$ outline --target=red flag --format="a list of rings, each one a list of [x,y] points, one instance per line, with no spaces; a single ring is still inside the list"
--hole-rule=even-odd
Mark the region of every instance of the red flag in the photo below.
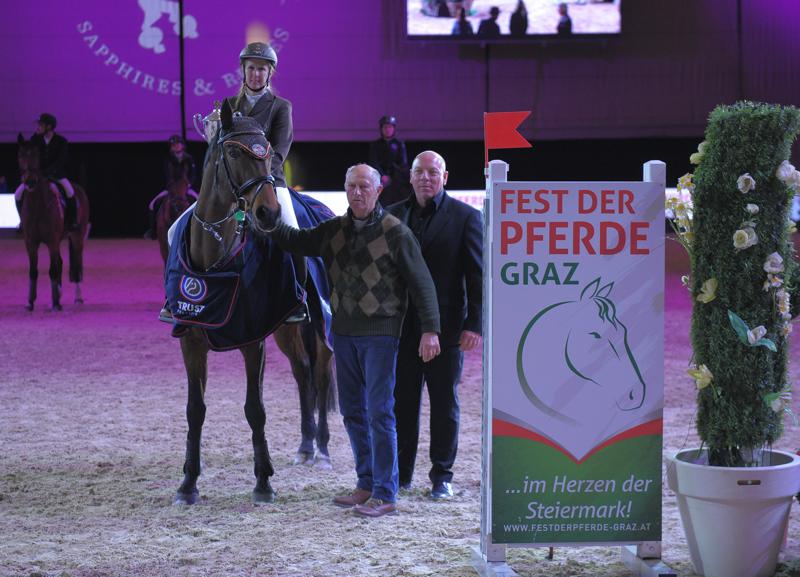
[[[532,147],[531,143],[526,140],[517,130],[518,126],[531,114],[531,111],[518,111],[514,112],[506,112],[484,113],[485,162],[488,167],[488,150],[493,149],[524,148],[528,148]]]

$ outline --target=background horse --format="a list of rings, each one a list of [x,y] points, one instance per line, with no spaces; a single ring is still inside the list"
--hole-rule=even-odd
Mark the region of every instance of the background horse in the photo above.
[[[38,250],[40,243],[47,246],[50,258],[49,276],[51,282],[52,310],[63,310],[60,302],[61,292],[62,264],[60,249],[61,240],[66,236],[68,240],[69,250],[69,279],[75,286],[75,303],[82,304],[81,286],[83,271],[83,249],[89,226],[89,204],[87,195],[83,188],[73,182],[73,186],[77,202],[77,230],[66,232],[64,222],[64,209],[61,202],[61,196],[55,184],[50,182],[41,172],[39,153],[39,148],[19,135],[18,161],[21,179],[25,186],[20,214],[25,244],[29,259],[29,277],[28,310],[33,310],[37,294],[38,264]]]
[[[217,270],[227,262],[241,240],[243,220],[252,222],[252,213],[257,210],[268,213],[273,224],[278,221],[280,210],[269,172],[269,146],[258,123],[249,117],[234,117],[226,100],[221,112],[221,127],[218,138],[212,141],[204,171],[200,194],[188,227],[188,255],[192,269],[207,272]],[[304,437],[310,434],[310,443],[301,444],[300,453],[317,442],[321,463],[329,463],[327,444],[329,435],[325,413],[332,397],[329,393],[332,380],[330,367],[331,353],[325,344],[324,335],[316,322],[317,331],[310,325],[282,325],[274,332],[276,343],[289,359],[300,390],[301,407],[310,411],[310,418],[305,417],[302,426]],[[184,478],[176,494],[176,503],[194,504],[199,496],[196,481],[201,472],[200,443],[206,409],[204,398],[207,381],[207,356],[211,346],[201,327],[182,327],[181,346],[188,382],[187,422],[188,426]],[[251,428],[256,482],[252,495],[254,502],[271,502],[275,497],[269,479],[274,473],[264,432],[266,417],[262,396],[265,355],[263,339],[238,347],[244,357],[247,385],[244,413]],[[313,416],[315,404],[320,410],[319,424],[315,427]],[[319,313],[319,305],[309,298],[312,314]],[[175,237],[173,251],[182,242]]]
[[[161,203],[155,218],[156,225],[155,230],[162,258],[165,264],[169,251],[169,247],[167,239],[167,233],[170,227],[185,210],[190,206],[193,201],[189,198],[187,194],[190,184],[187,178],[181,178],[172,182],[167,189],[167,196]]]

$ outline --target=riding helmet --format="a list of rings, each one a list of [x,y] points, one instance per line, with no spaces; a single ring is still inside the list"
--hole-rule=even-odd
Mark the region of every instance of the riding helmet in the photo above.
[[[169,137],[168,142],[171,145],[177,143],[185,144],[185,142],[183,138],[179,135],[176,134]]]
[[[57,122],[56,117],[49,113],[42,113],[39,118],[37,122],[42,124],[51,126],[55,129]]]
[[[383,127],[382,126],[387,124],[392,125],[396,127],[397,123],[396,117],[395,117],[391,115],[385,115],[380,118],[379,123],[379,127]]]
[[[255,59],[266,60],[272,64],[273,68],[277,68],[277,54],[273,48],[268,44],[261,42],[254,42],[248,44],[240,53],[239,58],[242,65],[245,59]]]

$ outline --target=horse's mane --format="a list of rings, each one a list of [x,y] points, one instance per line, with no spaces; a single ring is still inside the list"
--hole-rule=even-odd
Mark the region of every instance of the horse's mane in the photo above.
[[[614,283],[612,282],[604,286],[600,287],[600,276],[587,285],[581,293],[581,301],[588,295],[598,308],[599,317],[603,320],[612,324],[615,328],[619,328],[616,316],[616,307],[613,301],[608,297],[613,287]]]

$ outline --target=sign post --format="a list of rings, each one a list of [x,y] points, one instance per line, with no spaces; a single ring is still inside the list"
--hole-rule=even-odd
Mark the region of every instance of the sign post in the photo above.
[[[514,575],[505,562],[506,547],[609,545],[635,545],[640,556],[660,557],[661,525],[661,477],[663,388],[664,210],[665,163],[655,161],[646,163],[642,182],[508,182],[506,162],[492,160],[487,170],[485,258],[485,297],[483,466],[480,573],[496,575]],[[670,571],[657,560],[636,568],[638,556],[625,560],[639,574],[670,575]]]

